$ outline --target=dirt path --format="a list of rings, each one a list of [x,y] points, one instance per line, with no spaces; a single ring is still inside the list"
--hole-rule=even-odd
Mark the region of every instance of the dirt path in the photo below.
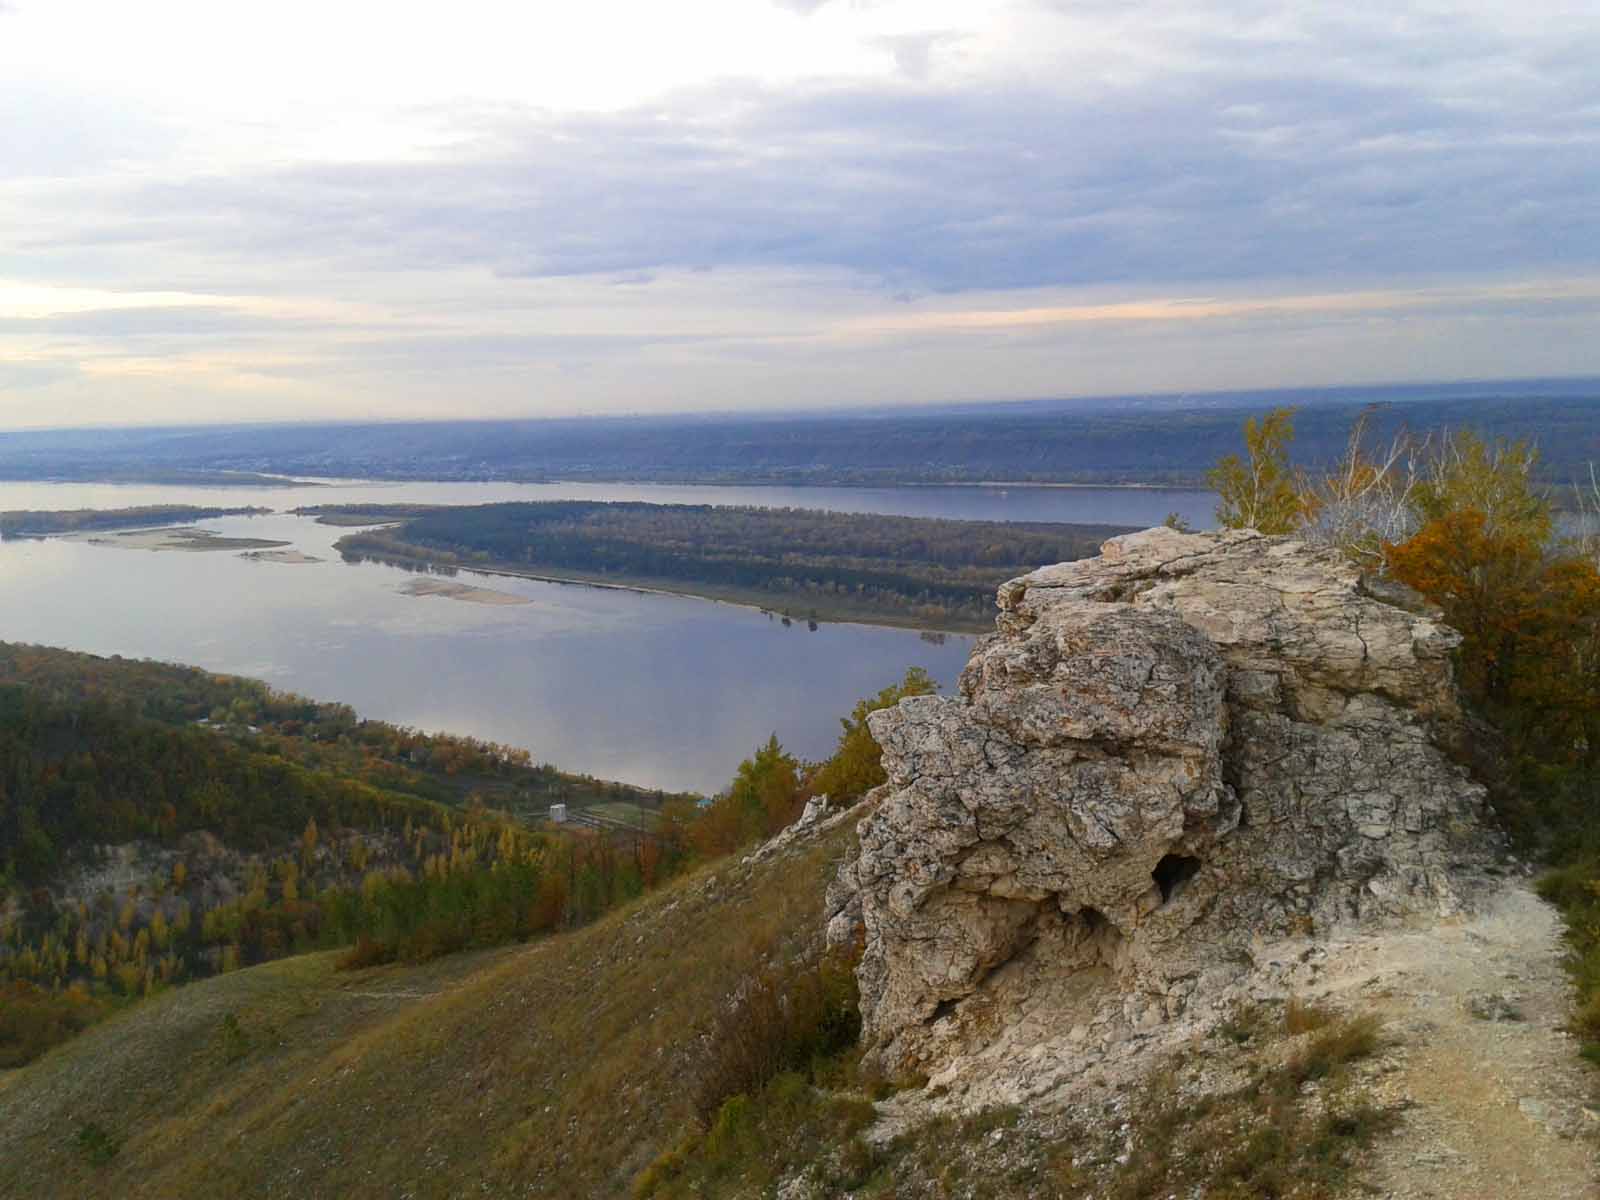
[[[1586,1200],[1600,1197],[1600,1119],[1594,1074],[1578,1059],[1573,1038],[1560,1029],[1570,1010],[1571,988],[1560,966],[1563,950],[1559,917],[1521,882],[1510,883],[1474,917],[1421,930],[1367,938],[1332,950],[1323,966],[1320,990],[1381,1014],[1395,1043],[1387,1055],[1395,1068],[1374,1085],[1384,1099],[1409,1104],[1403,1129],[1383,1143],[1368,1179],[1389,1200]]]

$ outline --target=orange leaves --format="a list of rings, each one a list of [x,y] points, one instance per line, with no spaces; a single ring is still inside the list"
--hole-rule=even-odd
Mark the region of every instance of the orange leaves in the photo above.
[[[1539,754],[1559,761],[1596,754],[1600,722],[1600,574],[1588,559],[1551,548],[1539,534],[1539,522],[1491,522],[1481,509],[1455,509],[1435,517],[1405,543],[1385,547],[1390,573],[1443,608],[1446,621],[1464,636],[1459,658],[1460,682],[1465,696],[1495,718],[1527,750],[1537,743]]]

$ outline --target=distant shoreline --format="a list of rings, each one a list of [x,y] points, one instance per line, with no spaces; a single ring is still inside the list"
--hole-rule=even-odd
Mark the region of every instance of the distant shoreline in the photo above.
[[[933,483],[911,482],[892,486],[920,487],[1016,488],[1049,489],[1134,490],[1192,492],[1214,494],[1211,488],[1189,484],[1131,482],[1111,483],[1058,482],[1048,481],[1009,481],[986,480],[982,481],[956,481]]]
[[[742,608],[788,620],[794,625],[813,620],[819,625],[855,625],[893,628],[946,636],[973,637],[992,632],[992,620],[987,624],[975,622],[971,627],[951,628],[913,620],[862,614],[839,616],[819,611],[815,617],[800,615],[775,606],[760,593],[733,589],[720,593],[709,588],[694,590],[673,587],[664,582],[634,577],[591,578],[577,573],[566,575],[530,571],[502,566],[456,564],[438,560],[362,553],[359,559],[405,570],[415,568],[431,573],[453,574],[458,573],[524,579],[537,582],[698,600]]]

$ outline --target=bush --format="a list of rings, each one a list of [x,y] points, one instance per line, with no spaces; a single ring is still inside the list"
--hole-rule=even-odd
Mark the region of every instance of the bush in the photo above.
[[[877,1116],[870,1101],[824,1093],[805,1072],[788,1071],[778,1074],[752,1095],[738,1094],[725,1099],[704,1136],[694,1136],[663,1153],[636,1178],[632,1190],[634,1198],[762,1194],[780,1179],[807,1172],[826,1195],[841,1195],[872,1181],[880,1165],[878,1154],[859,1137]]]
[[[1282,1086],[1297,1089],[1305,1081],[1325,1079],[1349,1064],[1372,1055],[1378,1049],[1380,1022],[1376,1017],[1369,1014],[1329,1025],[1303,1050],[1288,1061],[1281,1078]]]
[[[1269,535],[1293,532],[1304,514],[1304,502],[1298,481],[1287,459],[1287,446],[1293,437],[1294,408],[1276,408],[1259,420],[1248,418],[1244,428],[1246,455],[1229,454],[1208,473],[1208,483],[1220,498],[1216,517],[1223,528],[1250,528]]]
[[[1332,1022],[1333,1016],[1328,1010],[1303,1002],[1296,996],[1291,996],[1286,1003],[1283,1021],[1284,1032],[1292,1037],[1323,1028]]]
[[[336,965],[338,970],[355,970],[389,963],[395,960],[396,955],[395,946],[374,939],[365,934],[361,934],[354,945],[344,954],[338,958]]]
[[[937,683],[920,668],[914,667],[908,670],[902,681],[858,702],[848,718],[841,718],[842,733],[833,756],[818,766],[809,780],[809,791],[815,794],[826,794],[835,807],[843,807],[859,799],[873,788],[885,782],[887,777],[881,762],[881,751],[867,724],[867,717],[873,712],[894,706],[903,698],[932,694],[938,689]]]
[[[755,976],[714,1022],[704,1063],[693,1096],[694,1111],[703,1123],[711,1127],[731,1097],[755,1095],[770,1081],[786,1072],[801,1071],[809,1076],[821,1068],[823,1061],[854,1045],[860,1034],[859,998],[852,963],[841,955],[826,955],[819,961],[800,960]]]
[[[65,1041],[106,1015],[108,1005],[75,988],[56,994],[24,981],[16,981],[0,988],[0,1069],[20,1067],[32,1061],[51,1047]]]
[[[80,1153],[92,1166],[101,1167],[110,1163],[120,1151],[123,1139],[111,1133],[95,1122],[89,1122],[81,1126],[75,1138],[76,1145]]]

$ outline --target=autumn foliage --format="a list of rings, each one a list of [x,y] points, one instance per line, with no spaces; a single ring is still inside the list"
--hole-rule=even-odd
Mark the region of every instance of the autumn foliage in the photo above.
[[[1514,753],[1546,763],[1600,765],[1600,577],[1594,560],[1553,536],[1549,502],[1531,492],[1515,458],[1499,470],[1485,470],[1481,453],[1468,454],[1469,471],[1485,476],[1477,489],[1450,502],[1449,489],[1462,483],[1448,478],[1424,495],[1434,511],[1413,537],[1385,549],[1389,572],[1440,606],[1447,622],[1464,636],[1458,659],[1458,682],[1467,701],[1507,733]]]

